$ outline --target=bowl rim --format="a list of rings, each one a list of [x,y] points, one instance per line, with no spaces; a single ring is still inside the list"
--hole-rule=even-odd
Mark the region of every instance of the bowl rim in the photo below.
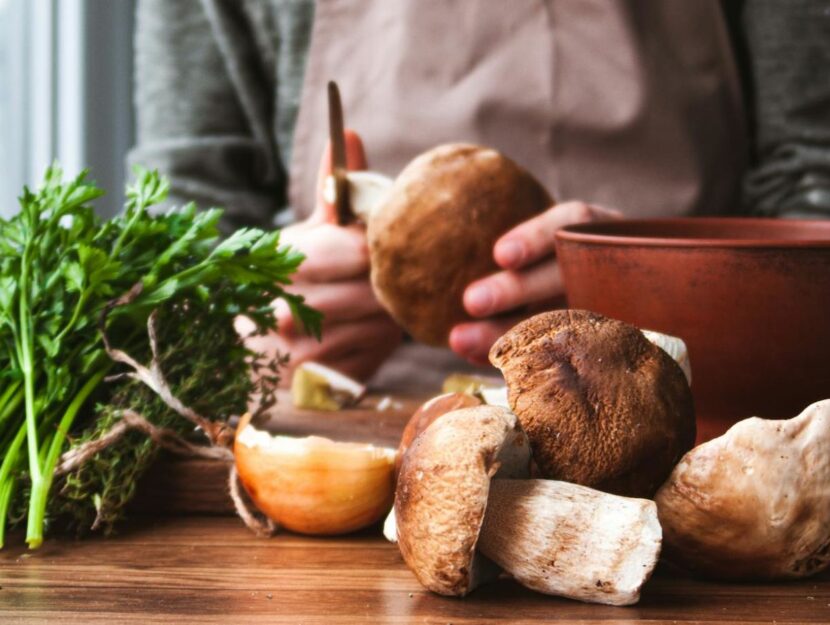
[[[682,248],[693,247],[718,248],[830,248],[830,220],[791,220],[776,218],[750,217],[676,217],[674,218],[639,218],[622,220],[627,224],[635,226],[643,224],[656,225],[680,225],[704,221],[717,224],[729,225],[753,223],[758,224],[768,224],[773,222],[798,223],[799,225],[814,226],[828,231],[828,238],[822,239],[719,239],[700,237],[671,238],[601,233],[592,231],[619,222],[588,222],[566,226],[558,230],[555,235],[557,242],[582,243],[617,246],[674,247]]]

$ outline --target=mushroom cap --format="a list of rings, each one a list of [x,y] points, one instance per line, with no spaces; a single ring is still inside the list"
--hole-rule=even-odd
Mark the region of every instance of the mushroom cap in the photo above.
[[[431,150],[415,158],[400,174],[380,205],[369,219],[367,232],[371,263],[371,281],[378,299],[396,321],[417,340],[431,345],[446,346],[451,327],[468,318],[462,303],[463,291],[472,281],[497,270],[493,257],[493,245],[501,234],[553,204],[547,192],[529,173],[495,150],[469,144],[446,144]]]
[[[481,400],[471,395],[464,393],[451,392],[436,396],[428,400],[416,409],[407,423],[403,431],[397,453],[396,462],[396,475],[400,468],[405,454],[415,438],[440,416],[458,409],[477,406],[482,404]]]
[[[558,310],[537,315],[515,326],[494,344],[490,352],[490,361],[501,370],[507,383],[509,404],[529,437],[535,461],[543,477],[572,482],[616,494],[638,497],[650,497],[664,481],[678,460],[694,443],[696,428],[691,392],[681,367],[662,349],[650,342],[636,327],[592,312],[577,310]]]
[[[395,501],[398,543],[402,556],[421,584],[432,591],[444,595],[463,596],[484,581],[495,578],[499,572],[499,567],[475,550],[486,507],[493,476],[509,478],[527,478],[530,452],[527,440],[514,415],[504,408],[483,405],[450,412],[440,417],[415,439],[404,459],[398,479]]]
[[[684,456],[655,497],[664,534],[667,555],[670,560],[693,571],[716,578],[742,580],[806,577],[824,570],[830,563],[830,399],[808,406],[798,417],[783,421],[766,420],[755,417],[738,422],[723,435],[695,448]]]

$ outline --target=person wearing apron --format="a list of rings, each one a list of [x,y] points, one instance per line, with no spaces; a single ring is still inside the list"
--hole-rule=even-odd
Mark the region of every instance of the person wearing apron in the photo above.
[[[483,362],[489,345],[506,326],[535,306],[552,306],[561,300],[562,289],[553,253],[553,233],[562,225],[593,219],[737,213],[747,150],[746,130],[739,81],[719,2],[713,0],[518,0],[508,3],[485,0],[317,0],[307,58],[288,165],[281,164],[269,132],[280,124],[280,110],[250,87],[249,57],[233,53],[233,40],[245,40],[253,9],[246,13],[221,0],[202,0],[248,132],[260,147],[253,159],[243,142],[223,154],[225,169],[217,169],[218,178],[243,161],[250,177],[284,179],[295,224],[284,229],[284,240],[308,254],[293,289],[328,314],[322,344],[301,336],[285,310],[277,308],[281,331],[257,345],[292,353],[292,364],[314,358],[363,379],[372,375],[383,388],[434,389],[447,372],[463,368],[465,361]],[[471,142],[498,148],[538,177],[560,203],[502,238],[493,253],[504,271],[469,286],[464,306],[478,320],[453,329],[450,352],[402,342],[402,333],[380,309],[368,284],[365,236],[360,226],[334,226],[319,194],[320,164],[327,137],[325,85],[332,78],[340,84],[347,125],[358,133],[348,135],[349,167],[368,167],[394,177],[414,156],[443,142]],[[131,159],[154,161],[154,153],[139,146]],[[182,157],[191,169],[198,156]],[[199,196],[199,185],[192,185],[190,196]]]

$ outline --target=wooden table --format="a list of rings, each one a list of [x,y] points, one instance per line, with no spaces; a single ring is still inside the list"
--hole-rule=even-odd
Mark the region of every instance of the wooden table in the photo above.
[[[404,565],[396,547],[383,541],[377,527],[345,538],[309,538],[283,533],[269,539],[256,539],[235,517],[198,515],[193,512],[228,510],[222,484],[225,468],[201,463],[174,461],[159,465],[145,486],[140,505],[154,514],[136,515],[114,538],[75,540],[51,536],[39,551],[29,552],[19,545],[23,537],[13,534],[8,548],[0,553],[0,624],[11,625],[21,623],[166,623],[350,623],[533,623],[551,621],[574,623],[628,623],[641,620],[653,623],[830,623],[830,574],[804,581],[775,584],[718,584],[696,580],[664,564],[646,587],[638,606],[621,608],[584,604],[535,594],[506,579],[479,589],[465,599],[443,598],[424,591]],[[355,410],[332,415],[316,415],[289,410],[285,402],[275,416],[275,428],[296,433],[308,431],[344,438],[394,442],[415,401],[402,401],[399,409],[379,413],[372,410]],[[161,509],[187,514],[158,514]]]

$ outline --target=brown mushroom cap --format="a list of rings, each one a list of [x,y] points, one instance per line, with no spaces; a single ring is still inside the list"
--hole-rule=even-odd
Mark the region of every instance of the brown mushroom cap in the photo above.
[[[416,157],[400,174],[387,194],[386,199],[371,215],[367,230],[371,261],[371,279],[377,298],[396,321],[417,340],[432,345],[446,345],[450,328],[468,318],[462,303],[463,290],[474,280],[498,269],[493,259],[493,246],[498,237],[514,226],[553,204],[547,192],[529,173],[495,150],[468,144],[447,144]]]
[[[741,580],[807,577],[830,566],[830,399],[811,405],[795,418],[783,421],[750,418],[736,424],[723,435],[697,447],[685,455],[655,497],[669,559],[689,569],[712,577]]]
[[[402,556],[422,585],[436,593],[462,597],[480,583],[498,575],[500,568],[475,550],[485,511],[492,477],[519,478],[528,476],[529,444],[514,416],[506,409],[490,406],[479,406],[450,412],[439,418],[417,437],[404,458],[398,480],[395,501],[398,542]]]
[[[693,446],[695,435],[695,420],[691,393],[681,367],[664,351],[652,343],[635,327],[591,312],[578,310],[558,310],[537,315],[515,326],[495,343],[490,352],[490,361],[503,372],[508,387],[509,403],[528,435],[535,461],[544,477],[567,481],[626,496],[649,497],[657,490],[682,455]]]
[[[479,399],[471,395],[464,393],[451,392],[436,396],[428,400],[416,409],[407,423],[402,434],[396,457],[396,475],[400,470],[404,456],[415,438],[440,416],[458,409],[477,406],[483,404]]]

